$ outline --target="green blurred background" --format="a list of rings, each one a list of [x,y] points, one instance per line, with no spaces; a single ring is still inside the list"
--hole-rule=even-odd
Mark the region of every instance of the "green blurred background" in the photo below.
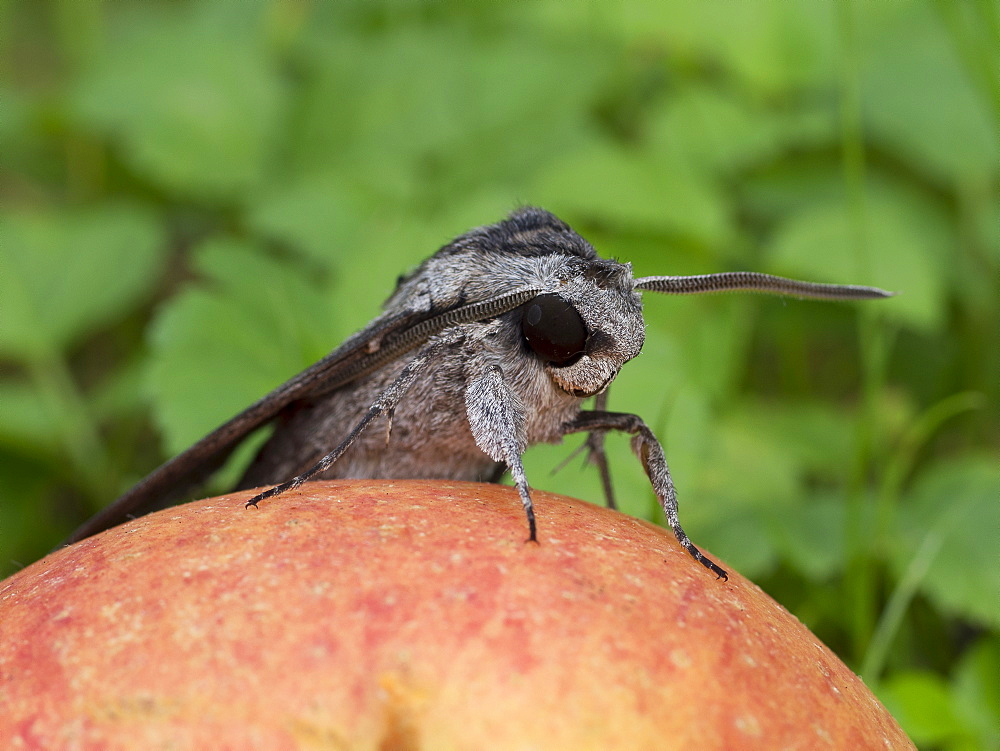
[[[1000,5],[993,1],[895,2],[465,2],[404,0],[373,2],[0,2],[0,576],[40,558],[77,524],[162,461],[318,358],[374,316],[400,275],[464,229],[498,220],[518,204],[540,204],[570,222],[605,255],[631,261],[639,276],[753,269],[820,281],[874,284],[903,293],[889,301],[844,305],[744,296],[677,299],[647,295],[648,344],[611,389],[611,408],[641,414],[662,439],[680,492],[682,519],[694,539],[773,594],[863,675],[922,748],[1000,748]],[[531,449],[527,469],[533,486],[601,502],[597,473],[575,461],[551,475],[575,444]],[[610,457],[621,505],[627,513],[663,521],[647,482],[625,439],[613,438]]]

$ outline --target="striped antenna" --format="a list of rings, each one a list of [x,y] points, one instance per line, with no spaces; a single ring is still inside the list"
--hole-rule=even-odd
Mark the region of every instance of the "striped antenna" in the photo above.
[[[634,289],[638,291],[652,291],[670,294],[698,294],[739,291],[828,300],[848,300],[891,298],[895,293],[869,286],[826,284],[801,281],[755,272],[726,272],[722,273],[687,276],[655,276],[638,278],[634,282]]]

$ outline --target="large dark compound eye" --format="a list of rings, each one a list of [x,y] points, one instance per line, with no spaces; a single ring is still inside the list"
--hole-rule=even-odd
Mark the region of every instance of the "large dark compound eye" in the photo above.
[[[522,332],[530,348],[543,359],[554,365],[567,365],[576,360],[584,351],[587,338],[586,326],[575,309],[562,298],[554,294],[542,294],[525,304],[522,322]]]

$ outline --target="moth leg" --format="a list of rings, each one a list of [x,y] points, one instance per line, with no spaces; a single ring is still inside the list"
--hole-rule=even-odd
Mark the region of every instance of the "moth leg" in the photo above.
[[[386,410],[385,417],[385,446],[388,446],[390,442],[393,421],[395,413],[395,408],[393,407]]]
[[[727,572],[702,553],[690,540],[679,523],[677,496],[661,444],[641,418],[633,414],[591,411],[580,413],[575,419],[562,426],[563,434],[586,431],[593,432],[605,432],[609,430],[619,430],[633,435],[632,446],[642,463],[676,538],[693,558],[724,580],[728,580]]]
[[[607,507],[611,509],[617,509],[609,465],[604,448],[605,431],[594,431],[589,433],[585,442],[575,449],[552,470],[553,475],[560,471],[581,452],[586,452],[586,462],[596,465],[602,481],[603,491]],[[595,403],[596,411],[602,412],[606,411],[607,399],[607,390],[596,396]]]
[[[529,541],[537,542],[536,524],[531,497],[521,457],[527,446],[526,416],[524,407],[520,399],[504,380],[500,365],[492,364],[467,379],[465,396],[466,410],[472,432],[478,447],[495,461],[505,463],[508,467],[523,504],[528,521],[529,531]]]
[[[596,466],[600,475],[607,507],[611,509],[617,509],[609,465],[604,446],[606,431],[593,431],[588,434],[585,444],[588,455],[588,460]],[[606,389],[595,397],[595,412],[602,413],[606,412],[608,401],[608,392]]]
[[[452,336],[447,336],[447,331],[427,343],[402,370],[395,380],[380,394],[361,420],[335,449],[324,456],[314,465],[304,472],[255,496],[245,503],[245,508],[256,507],[259,502],[296,488],[312,477],[329,469],[344,453],[373,421],[383,415],[391,416],[402,397],[411,386],[425,367],[440,355],[441,351],[453,345],[461,339],[461,334],[457,332]]]

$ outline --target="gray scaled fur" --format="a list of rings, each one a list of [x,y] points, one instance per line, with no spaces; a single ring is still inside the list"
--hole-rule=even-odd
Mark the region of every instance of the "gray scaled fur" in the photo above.
[[[436,335],[427,345],[448,340],[394,408],[389,441],[382,430],[367,431],[322,478],[432,478],[494,481],[513,457],[532,444],[560,442],[564,426],[580,412],[584,399],[605,389],[626,362],[638,354],[645,338],[641,298],[632,288],[632,266],[599,258],[593,247],[552,214],[536,209],[521,209],[505,221],[467,233],[433,255],[401,282],[386,304],[382,319],[414,311],[428,313],[526,288],[559,295],[574,307],[592,333],[586,352],[570,366],[551,366],[530,352],[521,333],[521,308],[488,320],[463,323]],[[304,472],[332,448],[391,385],[412,357],[412,353],[353,383],[286,414],[241,481],[241,487],[267,486]]]

